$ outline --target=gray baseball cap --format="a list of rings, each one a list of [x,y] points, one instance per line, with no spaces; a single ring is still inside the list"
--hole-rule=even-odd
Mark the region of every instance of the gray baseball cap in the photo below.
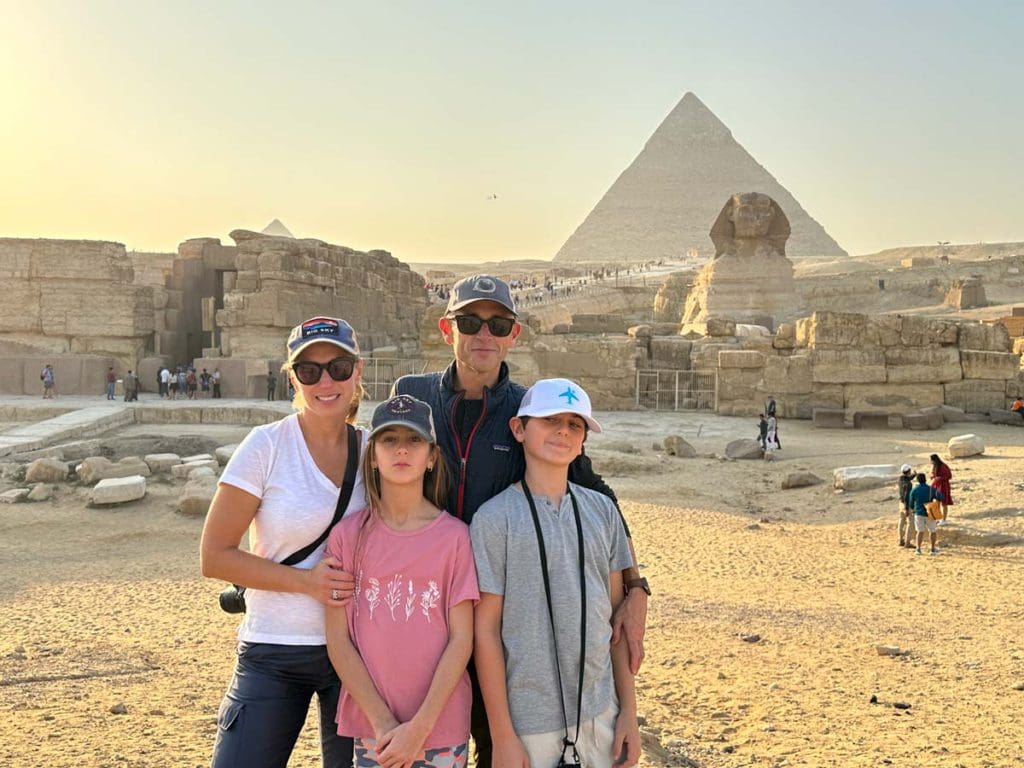
[[[402,426],[413,430],[432,443],[436,443],[436,435],[434,430],[431,407],[427,403],[408,395],[399,395],[380,404],[375,408],[371,421],[371,438],[389,427]]]
[[[509,285],[502,279],[489,275],[479,274],[464,278],[456,283],[452,288],[447,307],[446,313],[450,314],[472,303],[479,301],[493,301],[503,306],[515,315],[517,311],[511,293]]]

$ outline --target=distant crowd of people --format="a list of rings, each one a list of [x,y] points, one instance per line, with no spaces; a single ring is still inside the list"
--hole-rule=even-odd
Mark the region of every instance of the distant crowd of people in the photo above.
[[[211,374],[205,367],[198,374],[193,366],[178,365],[173,372],[165,366],[160,369],[157,375],[158,390],[161,398],[172,400],[179,399],[213,398],[217,399],[221,398],[221,374],[218,367]]]
[[[931,454],[931,484],[923,472],[914,473],[911,464],[904,464],[901,468],[898,489],[900,504],[900,516],[898,524],[899,547],[913,548],[920,556],[925,532],[929,534],[931,555],[937,555],[940,551],[937,545],[938,528],[946,524],[949,506],[953,504],[951,489],[952,472],[937,454]],[[912,536],[911,521],[916,536]]]

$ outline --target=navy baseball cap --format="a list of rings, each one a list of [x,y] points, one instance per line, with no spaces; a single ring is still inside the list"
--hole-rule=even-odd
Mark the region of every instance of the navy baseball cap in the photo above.
[[[489,275],[478,274],[464,278],[456,283],[452,288],[446,312],[450,314],[472,303],[479,301],[493,301],[508,309],[513,315],[518,314],[512,297],[509,285],[502,279]]]
[[[287,344],[290,360],[295,358],[308,346],[315,343],[323,342],[332,344],[356,356],[360,353],[353,328],[343,319],[323,317],[316,317],[308,320],[296,326],[291,330]]]
[[[413,430],[432,443],[436,443],[436,437],[433,424],[431,407],[427,403],[408,395],[399,395],[379,404],[374,410],[371,421],[371,438],[387,428],[398,426],[405,427]]]

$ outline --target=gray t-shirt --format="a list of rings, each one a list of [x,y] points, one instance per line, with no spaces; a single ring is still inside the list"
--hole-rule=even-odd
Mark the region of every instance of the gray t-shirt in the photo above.
[[[557,697],[557,677],[552,636],[540,564],[537,538],[526,497],[517,483],[483,504],[475,513],[470,527],[480,591],[503,596],[502,632],[510,713],[516,734],[524,735],[562,731],[563,711]],[[620,515],[608,496],[570,483],[579,506],[584,537],[587,604],[586,658],[582,705],[584,722],[602,713],[612,704],[614,692],[610,651],[611,624],[610,573],[632,566],[632,558]],[[566,714],[571,729],[575,727],[580,648],[580,601],[577,534],[570,496],[564,495],[557,509],[546,497],[534,496],[547,554],[558,652]]]

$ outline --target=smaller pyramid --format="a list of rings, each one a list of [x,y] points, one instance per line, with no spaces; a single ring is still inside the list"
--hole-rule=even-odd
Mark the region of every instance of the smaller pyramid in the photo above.
[[[261,231],[261,234],[279,237],[285,237],[294,239],[294,235],[285,227],[279,219],[275,218]]]

